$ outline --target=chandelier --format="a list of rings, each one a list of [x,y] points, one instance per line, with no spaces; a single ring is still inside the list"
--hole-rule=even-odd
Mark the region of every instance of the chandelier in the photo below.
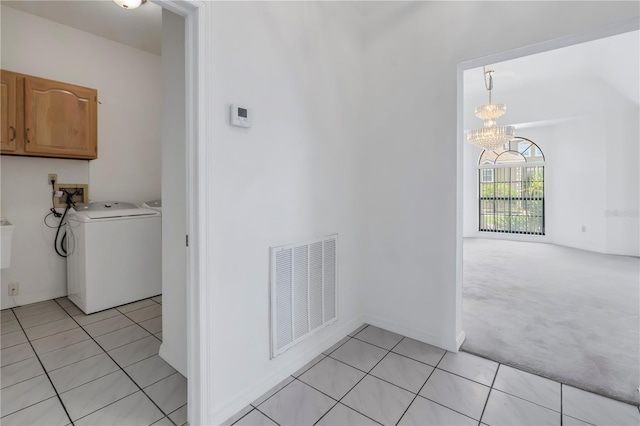
[[[125,9],[130,10],[138,8],[138,7],[147,2],[147,0],[113,0],[117,5]]]
[[[493,88],[493,70],[486,71],[483,66],[485,86],[489,93],[489,103],[480,106],[475,109],[475,115],[484,121],[484,127],[472,130],[467,134],[468,142],[485,150],[494,150],[500,147],[515,137],[515,130],[514,126],[498,126],[495,120],[506,112],[506,104],[492,103],[491,92]]]

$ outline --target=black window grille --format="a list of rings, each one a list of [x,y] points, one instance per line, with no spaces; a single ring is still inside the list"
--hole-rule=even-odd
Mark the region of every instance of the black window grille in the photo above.
[[[523,138],[517,138],[500,150],[490,151],[484,151],[480,158],[479,167],[479,230],[483,232],[490,232],[537,235],[545,235],[544,158],[542,151],[530,140]]]

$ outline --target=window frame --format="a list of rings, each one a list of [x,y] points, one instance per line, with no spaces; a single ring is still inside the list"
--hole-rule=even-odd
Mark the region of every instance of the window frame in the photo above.
[[[478,190],[478,233],[496,233],[516,235],[546,236],[546,230],[545,157],[543,152],[535,142],[523,137],[516,137],[501,149],[490,151],[484,150],[479,157],[478,162],[477,186]],[[494,192],[493,196],[483,196],[484,190],[490,184]],[[492,170],[492,181],[484,181],[486,170]],[[525,214],[514,215],[512,209],[515,203],[521,207],[517,209]],[[492,203],[491,210],[493,214],[486,213],[487,201]],[[501,169],[509,169],[507,181],[504,172],[497,172]],[[513,222],[515,217],[524,217],[523,221],[518,219],[516,227]],[[507,193],[498,197],[496,190]],[[491,218],[491,229],[487,224],[487,218]],[[500,163],[500,159],[505,153],[504,163]],[[529,142],[522,150],[523,142]],[[530,212],[539,213],[531,216]],[[535,174],[532,180],[531,173]],[[518,179],[513,178],[519,174]],[[525,157],[524,153],[530,154]]]

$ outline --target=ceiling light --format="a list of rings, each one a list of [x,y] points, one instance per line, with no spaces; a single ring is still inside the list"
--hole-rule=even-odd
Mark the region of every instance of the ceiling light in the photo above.
[[[514,126],[498,126],[495,120],[506,112],[506,104],[491,103],[491,91],[493,87],[493,70],[486,71],[483,67],[485,83],[485,86],[489,93],[489,103],[480,106],[475,109],[475,115],[484,121],[484,127],[472,130],[467,134],[468,142],[485,150],[493,150],[500,147],[515,137],[515,130]]]
[[[148,0],[113,0],[117,5],[123,8],[128,10],[137,8],[143,4]]]

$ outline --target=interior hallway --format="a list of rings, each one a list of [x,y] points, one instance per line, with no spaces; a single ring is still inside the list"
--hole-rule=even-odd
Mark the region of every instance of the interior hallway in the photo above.
[[[464,241],[463,327],[467,338],[461,349],[562,382],[637,405],[640,401],[638,390],[640,383],[639,329],[640,258],[608,255],[549,244],[471,238]]]

